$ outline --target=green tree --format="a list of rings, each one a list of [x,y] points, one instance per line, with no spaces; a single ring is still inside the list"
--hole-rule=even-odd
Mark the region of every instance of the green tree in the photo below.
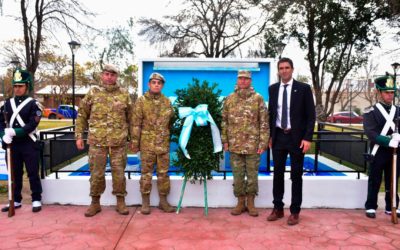
[[[134,21],[131,17],[125,25],[119,25],[95,32],[88,46],[89,50],[91,50],[94,57],[93,59],[99,63],[100,70],[102,69],[104,64],[111,63],[117,65],[121,70],[129,67],[134,59],[134,50],[133,33]]]
[[[345,79],[349,72],[363,65],[367,60],[370,47],[379,44],[379,33],[374,25],[376,20],[383,20],[389,17],[389,5],[385,2],[377,0],[326,0],[322,1],[306,0],[289,0],[285,1],[276,1],[278,8],[287,10],[276,26],[284,28],[276,30],[269,30],[271,35],[282,37],[282,32],[285,39],[294,38],[307,53],[306,59],[308,60],[311,74],[311,79],[316,101],[316,106],[321,110],[319,119],[324,120],[332,112]]]

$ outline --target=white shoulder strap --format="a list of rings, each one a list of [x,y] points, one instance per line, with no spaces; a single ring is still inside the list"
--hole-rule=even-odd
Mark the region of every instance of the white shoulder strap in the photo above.
[[[376,106],[384,118],[385,118],[386,122],[380,134],[381,135],[386,136],[389,130],[389,128],[392,128],[393,132],[395,129],[395,125],[393,121],[396,112],[396,108],[395,105],[392,105],[389,115],[380,103],[377,103]],[[379,148],[379,144],[375,144],[371,152],[372,155],[374,156]]]
[[[15,99],[13,98],[10,99],[10,102],[13,113],[10,120],[10,126],[11,128],[14,123],[15,119],[20,123],[21,127],[25,126],[25,123],[19,114],[19,112],[34,98],[28,97],[17,107],[16,106]],[[30,138],[35,142],[36,142],[36,137],[34,136],[34,132],[36,131],[32,131],[29,135]]]

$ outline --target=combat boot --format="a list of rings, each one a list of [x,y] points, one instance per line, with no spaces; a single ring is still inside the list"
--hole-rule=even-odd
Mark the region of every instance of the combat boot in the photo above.
[[[246,204],[245,206],[246,197],[244,196],[239,196],[238,198],[238,202],[235,208],[232,209],[231,212],[232,215],[239,215],[246,211]]]
[[[167,196],[165,195],[160,195],[160,199],[159,208],[165,212],[170,213],[175,211],[175,209],[169,204],[167,200]]]
[[[124,215],[128,215],[129,213],[129,211],[127,207],[126,206],[125,201],[125,197],[121,196],[117,196],[117,203],[116,210],[119,214]]]
[[[91,204],[85,213],[86,218],[87,217],[91,217],[95,215],[100,212],[101,212],[100,200],[100,196],[92,196],[92,199]]]
[[[141,213],[145,215],[147,215],[151,213],[150,208],[150,194],[142,194],[142,202]]]
[[[248,212],[250,216],[257,217],[259,215],[257,209],[255,207],[254,203],[255,195],[248,195],[247,198],[247,206]]]

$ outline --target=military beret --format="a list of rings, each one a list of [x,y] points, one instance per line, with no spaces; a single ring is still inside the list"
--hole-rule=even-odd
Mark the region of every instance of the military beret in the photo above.
[[[237,76],[238,78],[243,77],[252,79],[251,78],[251,72],[246,70],[239,70],[238,72],[238,76]]]
[[[165,78],[159,73],[158,73],[155,72],[151,74],[149,78],[149,82],[150,81],[153,79],[157,79],[163,82],[164,84],[165,82]]]
[[[375,84],[375,86],[378,90],[383,91],[395,91],[396,89],[396,85],[395,87],[394,81],[392,77],[388,75],[380,77],[379,77],[374,80]]]
[[[104,65],[103,69],[103,73],[105,71],[107,72],[111,72],[117,74],[119,74],[119,71],[117,67],[111,64],[108,64]]]

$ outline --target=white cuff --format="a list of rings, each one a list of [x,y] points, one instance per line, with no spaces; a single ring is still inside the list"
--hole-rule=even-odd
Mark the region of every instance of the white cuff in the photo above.
[[[389,147],[394,148],[398,148],[399,142],[400,141],[396,140],[393,139],[389,141]]]

